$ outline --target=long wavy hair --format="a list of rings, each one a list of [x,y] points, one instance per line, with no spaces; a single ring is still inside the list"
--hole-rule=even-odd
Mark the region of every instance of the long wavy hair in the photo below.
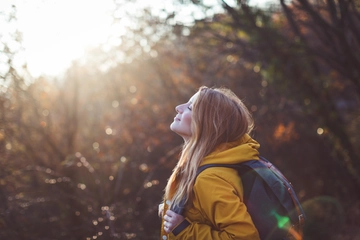
[[[213,151],[218,146],[223,143],[238,141],[243,135],[252,131],[254,124],[252,117],[249,111],[242,101],[230,90],[226,88],[210,88],[203,86],[199,88],[198,95],[193,104],[192,113],[191,128],[192,136],[184,143],[180,158],[171,175],[165,189],[165,199],[172,199],[171,208],[178,207],[180,202],[184,199],[186,203],[192,197],[192,192],[197,170],[203,159]]]

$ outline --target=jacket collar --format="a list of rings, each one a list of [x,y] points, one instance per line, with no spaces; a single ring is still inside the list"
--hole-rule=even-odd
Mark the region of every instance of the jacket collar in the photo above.
[[[213,152],[206,156],[200,165],[209,164],[219,163],[226,164],[234,164],[244,162],[250,160],[259,160],[259,154],[258,149],[260,148],[260,144],[249,136],[248,134],[243,135],[238,141],[220,144]]]

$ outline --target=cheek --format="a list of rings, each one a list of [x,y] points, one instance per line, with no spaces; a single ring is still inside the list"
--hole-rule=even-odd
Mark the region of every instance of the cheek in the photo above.
[[[191,126],[191,121],[192,117],[190,112],[189,114],[184,115],[183,118],[183,122],[186,126],[190,128]]]

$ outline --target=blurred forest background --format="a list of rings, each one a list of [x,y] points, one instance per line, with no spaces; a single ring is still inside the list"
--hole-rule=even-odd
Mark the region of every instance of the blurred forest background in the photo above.
[[[173,0],[175,5],[198,10],[203,16],[177,21],[177,12],[155,12],[148,8],[127,11],[136,1],[116,1],[114,12],[122,9],[135,24],[127,29],[127,34],[119,37],[121,44],[110,51],[103,51],[100,46],[88,54],[86,60],[74,62],[62,78],[32,77],[25,65],[19,68],[13,61],[22,49],[21,32],[14,28],[7,39],[2,32],[0,47],[1,72],[0,89],[0,239],[47,239],[159,239],[160,220],[157,216],[157,208],[161,200],[166,182],[177,160],[182,140],[168,129],[175,115],[175,105],[186,101],[201,85],[230,87],[243,100],[253,114],[256,126],[252,136],[261,143],[261,154],[273,162],[291,180],[307,214],[308,219],[305,230],[305,239],[334,239],[349,240],[360,239],[360,0],[279,0],[260,8],[239,0],[231,4],[221,0],[211,6],[200,0]],[[16,21],[16,5],[11,12],[1,12],[1,16],[10,24]],[[114,16],[114,24],[122,20]]]

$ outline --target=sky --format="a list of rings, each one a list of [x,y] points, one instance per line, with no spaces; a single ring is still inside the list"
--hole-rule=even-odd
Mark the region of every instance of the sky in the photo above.
[[[15,4],[17,8],[17,25],[23,36],[23,44],[25,51],[24,56],[31,74],[36,77],[40,75],[49,75],[54,76],[59,74],[65,69],[70,66],[72,61],[82,57],[86,50],[106,42],[110,33],[110,28],[112,21],[111,15],[113,8],[113,0],[33,0],[29,1],[21,0],[17,1],[13,0],[2,0],[0,4],[0,8],[7,7],[11,4]]]
[[[82,58],[88,50],[102,44],[112,44],[110,36],[116,35],[112,26],[114,5],[114,0],[0,0],[0,12],[14,4],[17,8],[17,26],[23,35],[23,39],[24,53],[23,57],[30,73],[34,77],[38,77],[42,75],[49,76],[56,76],[60,75],[71,65],[72,61]],[[165,5],[170,8],[169,4],[173,0],[143,0],[144,5],[145,3],[160,7]],[[266,0],[251,0],[255,4]],[[118,27],[116,31],[122,31]],[[206,0],[210,2],[215,0]]]

